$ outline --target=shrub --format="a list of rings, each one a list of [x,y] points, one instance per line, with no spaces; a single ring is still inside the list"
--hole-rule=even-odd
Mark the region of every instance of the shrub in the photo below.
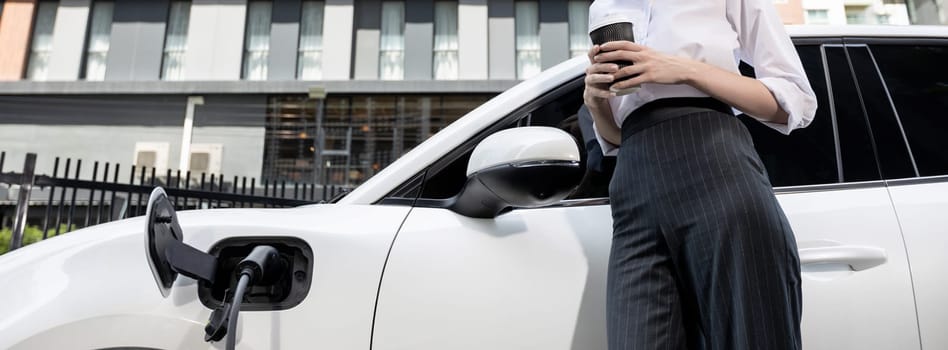
[[[24,229],[23,238],[23,246],[25,246],[39,241],[43,239],[42,230],[36,226],[28,226]],[[12,228],[4,228],[0,230],[0,254],[3,254],[7,252],[12,239]],[[64,223],[60,227],[61,233],[70,231]],[[50,229],[49,234],[50,236],[54,234],[56,230]],[[73,225],[72,229],[75,229],[75,225]]]

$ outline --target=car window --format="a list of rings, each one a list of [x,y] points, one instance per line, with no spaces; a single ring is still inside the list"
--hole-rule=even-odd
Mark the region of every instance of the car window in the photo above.
[[[775,187],[833,183],[844,181],[866,181],[880,179],[875,159],[866,119],[844,49],[840,46],[823,48],[818,45],[802,45],[797,47],[805,69],[818,99],[819,108],[816,117],[809,127],[783,135],[746,116],[741,117],[752,134],[756,147]],[[582,104],[582,80],[578,79],[567,88],[561,88],[543,98],[544,101],[507,118],[500,127],[492,128],[490,132],[521,126],[548,126],[560,128],[574,135],[580,148],[584,168],[588,158],[578,123],[578,111]],[[475,143],[488,135],[484,134],[476,137],[429,168],[422,181],[417,177],[400,187],[399,193],[415,193],[421,187],[419,199],[446,199],[458,194],[466,181],[466,167]],[[587,176],[580,188],[570,199],[608,198],[608,184],[611,176],[613,160],[607,158],[606,165],[593,179]],[[753,69],[743,64],[742,72],[753,77]],[[839,169],[840,161],[844,169]]]
[[[880,169],[884,178],[904,178],[916,176],[915,169],[893,107],[889,99],[878,71],[867,46],[861,45],[853,46],[848,44],[847,49],[856,79],[863,98],[874,143],[876,147]]]
[[[870,50],[881,73],[907,137],[909,146],[920,175],[925,176],[948,175],[948,96],[948,43],[900,45],[889,44],[881,45],[870,45]]]
[[[829,90],[833,99],[832,106],[835,116],[839,145],[839,150],[842,167],[842,178],[844,182],[854,182],[880,180],[879,170],[877,165],[865,110],[862,103],[862,97],[855,83],[853,70],[849,66],[848,59],[845,49],[841,46],[824,46],[823,49],[830,79]]]
[[[766,126],[746,115],[741,114],[741,119],[752,135],[755,147],[768,173],[771,183],[775,187],[835,183],[839,181],[833,121],[828,95],[825,70],[821,52],[819,45],[798,45],[797,49],[806,74],[817,97],[818,109],[813,121],[808,127],[792,131],[789,135],[784,135],[771,128]],[[743,63],[741,67],[742,74],[754,77],[753,68]]]
[[[502,125],[472,139],[472,141],[480,141],[490,133],[514,127],[531,126],[545,126],[559,128],[568,132],[576,138],[582,157],[582,167],[586,164],[586,152],[579,129],[577,115],[582,104],[582,80],[578,79],[558,89],[544,97],[535,104],[528,104],[526,110],[520,110],[502,121]],[[466,172],[468,161],[477,142],[469,142],[459,147],[459,152],[450,154],[436,163],[429,169],[422,188],[420,198],[431,199],[443,199],[452,197],[460,192],[466,180]],[[588,188],[584,191],[577,191],[571,198],[573,199],[607,197],[608,179],[598,188]]]

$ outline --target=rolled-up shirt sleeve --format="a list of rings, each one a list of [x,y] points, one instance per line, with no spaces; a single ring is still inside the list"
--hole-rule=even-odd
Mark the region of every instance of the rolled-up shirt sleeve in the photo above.
[[[817,105],[815,95],[810,85],[797,53],[771,0],[728,0],[728,19],[738,35],[740,47],[739,58],[754,67],[757,79],[768,88],[781,108],[788,113],[787,125],[763,121],[759,117],[753,116],[762,123],[784,134],[789,134],[792,130],[808,126],[816,113]]]

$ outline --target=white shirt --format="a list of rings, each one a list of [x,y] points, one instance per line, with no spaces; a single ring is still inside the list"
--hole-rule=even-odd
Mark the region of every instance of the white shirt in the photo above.
[[[738,64],[742,60],[755,67],[756,78],[769,89],[782,109],[789,114],[787,124],[762,123],[787,135],[794,129],[805,127],[811,122],[816,111],[816,99],[794,47],[771,0],[596,0],[590,7],[589,15],[590,31],[604,25],[624,20],[632,22],[636,42],[652,49],[666,54],[689,57],[739,74]],[[609,100],[616,124],[620,127],[629,113],[648,102],[666,97],[707,97],[708,95],[688,85],[642,84],[638,91],[628,95],[613,97]],[[615,154],[618,147],[601,138],[597,132],[597,137],[605,154]]]

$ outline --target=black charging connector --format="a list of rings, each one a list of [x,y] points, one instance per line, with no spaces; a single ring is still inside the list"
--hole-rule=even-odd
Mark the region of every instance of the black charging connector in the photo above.
[[[287,268],[280,256],[278,250],[273,247],[266,245],[254,247],[250,254],[237,264],[237,271],[239,271],[239,275],[247,274],[251,277],[250,285],[271,283],[277,280],[282,272]]]
[[[208,324],[205,328],[206,334],[205,341],[218,341],[227,335],[226,350],[234,349],[236,341],[236,326],[241,303],[248,288],[255,284],[264,284],[272,283],[285,273],[288,266],[281,258],[277,249],[267,245],[261,245],[253,248],[252,252],[237,264],[236,269],[238,280],[235,287],[231,303],[226,303],[212,313]]]

